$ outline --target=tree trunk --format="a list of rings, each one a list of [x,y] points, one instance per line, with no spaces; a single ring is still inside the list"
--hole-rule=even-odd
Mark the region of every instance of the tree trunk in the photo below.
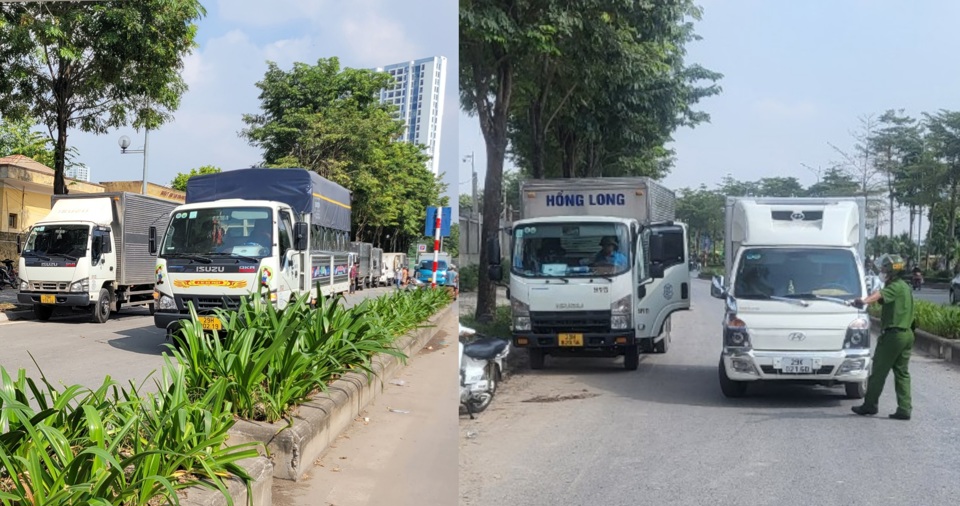
[[[951,182],[950,191],[949,208],[948,206],[949,218],[949,224],[946,236],[947,241],[946,248],[946,260],[948,266],[952,265],[954,252],[956,218],[957,198],[958,182],[955,180]]]
[[[547,90],[541,90],[539,96],[531,103],[528,115],[531,127],[532,145],[531,155],[532,175],[533,179],[541,179],[545,177],[545,166],[544,162],[545,142],[545,132],[542,123],[544,105],[542,100]]]
[[[67,147],[67,118],[65,112],[59,112],[57,120],[57,137],[55,147],[54,159],[55,165],[54,169],[55,173],[54,178],[54,194],[59,195],[68,194],[68,189],[65,182],[65,159]]]

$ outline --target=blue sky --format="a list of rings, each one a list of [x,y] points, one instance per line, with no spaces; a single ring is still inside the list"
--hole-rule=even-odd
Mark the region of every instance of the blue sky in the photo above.
[[[203,0],[208,15],[199,22],[198,49],[186,59],[183,75],[190,88],[172,122],[149,134],[148,181],[167,185],[178,173],[210,163],[226,170],[251,166],[261,160],[261,152],[236,135],[243,127],[242,114],[259,112],[257,81],[262,80],[267,60],[275,61],[284,69],[290,69],[293,62],[316,63],[317,59],[338,56],[343,67],[369,68],[431,56],[446,56],[448,68],[440,151],[441,168],[452,197],[457,195],[457,75],[457,4],[444,0],[416,0],[397,2],[389,0]],[[143,133],[128,127],[99,136],[71,130],[67,142],[80,150],[80,161],[90,167],[92,181],[142,180],[143,157],[138,154],[121,155],[117,140],[123,134],[130,136],[132,149],[143,146]]]
[[[675,168],[664,181],[670,188],[695,187],[703,182],[712,188],[727,174],[744,181],[773,176],[795,176],[806,186],[816,182],[816,175],[801,164],[826,167],[842,158],[828,143],[849,151],[855,142],[850,133],[859,127],[858,117],[901,108],[913,116],[942,109],[959,110],[960,68],[955,63],[960,47],[955,25],[960,16],[960,2],[946,0],[909,2],[862,0],[808,0],[798,1],[742,0],[699,0],[705,14],[695,30],[704,39],[688,45],[688,60],[723,74],[721,94],[704,100],[698,107],[711,115],[711,123],[676,131],[672,146],[677,152]],[[460,155],[476,151],[478,172],[485,168],[484,145],[476,119],[460,114]],[[461,163],[461,182],[469,179],[469,164]],[[898,214],[899,227],[906,228],[907,211]]]

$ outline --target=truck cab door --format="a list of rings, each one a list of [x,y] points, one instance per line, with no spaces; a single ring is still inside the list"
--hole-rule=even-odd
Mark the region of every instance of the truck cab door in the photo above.
[[[657,337],[670,329],[669,315],[675,311],[690,310],[690,277],[688,253],[688,237],[686,225],[674,223],[648,227],[644,232],[649,262],[649,281],[641,292],[643,296],[638,303],[637,325],[638,337],[651,337],[658,341]]]
[[[302,254],[293,248],[293,235],[294,229],[292,217],[288,210],[279,211],[278,230],[279,260],[279,268],[277,302],[277,308],[284,308],[291,299],[299,295],[300,291],[300,277],[302,270]]]
[[[90,256],[90,280],[89,285],[91,294],[98,295],[100,290],[104,283],[115,279],[116,275],[116,256],[113,250],[113,243],[110,229],[95,227],[92,234]]]

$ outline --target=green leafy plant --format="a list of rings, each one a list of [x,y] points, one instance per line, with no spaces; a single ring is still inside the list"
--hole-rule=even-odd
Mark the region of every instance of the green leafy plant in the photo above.
[[[960,339],[960,307],[944,306],[915,298],[914,302],[916,327],[933,335],[949,339]],[[880,317],[881,309],[880,304],[874,304],[869,309],[871,316]]]
[[[230,499],[221,479],[232,474],[249,483],[250,478],[236,461],[257,456],[256,443],[226,447],[227,432],[235,421],[222,402],[223,388],[215,385],[199,400],[189,401],[179,371],[168,363],[157,393],[142,398],[134,385],[125,390],[108,376],[97,390],[92,390],[76,385],[58,391],[41,375],[42,388],[20,368],[16,381],[0,367],[0,465],[0,502],[6,505],[24,504],[71,505],[136,505],[157,504],[156,499],[177,502],[176,491],[190,486],[199,485],[220,490]]]
[[[274,422],[290,414],[294,409],[348,370],[366,371],[369,380],[373,373],[372,358],[381,353],[395,356],[404,361],[407,357],[392,345],[396,338],[425,320],[451,299],[445,290],[418,290],[409,292],[395,292],[373,300],[368,299],[351,308],[342,306],[342,297],[319,298],[316,307],[311,307],[307,293],[277,310],[262,297],[243,298],[236,311],[218,310],[216,314],[223,324],[223,331],[205,332],[191,306],[192,321],[181,328],[182,349],[171,348],[175,359],[184,366],[183,380],[189,391],[199,395],[218,382],[223,382],[224,396],[235,414],[246,419]]]

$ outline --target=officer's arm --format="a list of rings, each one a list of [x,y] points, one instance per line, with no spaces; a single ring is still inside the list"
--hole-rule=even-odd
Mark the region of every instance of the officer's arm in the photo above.
[[[876,291],[868,296],[862,300],[864,304],[868,305],[883,300],[882,291]]]

